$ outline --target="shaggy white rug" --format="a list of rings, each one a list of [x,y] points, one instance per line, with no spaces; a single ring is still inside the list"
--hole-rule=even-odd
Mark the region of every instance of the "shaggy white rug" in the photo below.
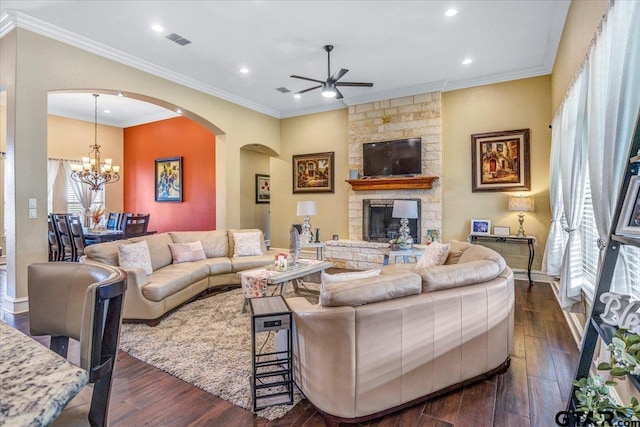
[[[249,312],[242,314],[241,309],[243,298],[242,289],[236,289],[189,303],[163,318],[158,326],[152,327],[139,323],[122,324],[120,344],[122,350],[139,359],[208,392],[246,409],[252,410],[250,380],[252,369],[251,338],[251,318]],[[257,412],[258,416],[271,420],[281,418],[300,401],[301,395],[294,386],[294,405],[280,405],[267,408]],[[302,294],[313,302],[317,302],[317,296],[305,293]],[[311,289],[319,289],[317,284],[305,283]],[[268,340],[266,346],[272,345],[272,340]],[[270,351],[267,347],[262,351]]]

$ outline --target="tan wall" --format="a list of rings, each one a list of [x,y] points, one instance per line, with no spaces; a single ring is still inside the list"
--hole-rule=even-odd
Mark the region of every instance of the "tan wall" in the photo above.
[[[5,211],[7,219],[7,283],[9,304],[23,304],[26,300],[26,267],[29,263],[47,260],[46,215],[47,93],[54,90],[74,90],[79,89],[121,91],[167,102],[171,105],[179,106],[187,117],[199,117],[217,127],[217,166],[217,218],[219,228],[238,227],[240,222],[240,147],[255,142],[270,148],[276,153],[280,151],[280,120],[143,72],[110,60],[22,29],[15,29],[0,40],[0,84],[7,88],[7,144],[16,148],[7,152],[16,153],[10,160],[16,169],[7,175],[7,199],[10,205]],[[38,219],[28,219],[28,198],[37,198],[39,209]]]
[[[245,228],[257,228],[262,230],[265,234],[265,238],[270,239],[270,229],[269,216],[270,204],[258,203],[255,202],[255,174],[270,175],[270,157],[266,154],[246,149],[242,149],[240,153],[240,163],[242,168],[241,181],[241,208],[240,227]]]
[[[296,205],[298,201],[315,200],[317,204],[318,215],[310,218],[314,233],[316,228],[320,228],[320,240],[329,240],[335,233],[342,238],[348,237],[348,198],[349,184],[344,181],[348,178],[348,141],[347,108],[328,112],[285,119],[281,121],[281,155],[271,159],[271,174],[272,194],[271,209],[272,243],[273,247],[288,248],[288,232],[292,223],[302,223],[302,218],[296,216]],[[324,152],[335,151],[335,193],[303,194],[292,194],[292,155]]]
[[[582,0],[580,1],[572,1],[568,13],[556,57],[551,79],[551,112],[555,113],[562,101],[581,64],[585,57],[592,39],[595,34],[600,21],[608,6],[608,0]]]
[[[87,156],[90,150],[88,146],[94,143],[94,123],[90,122],[49,115],[47,128],[48,152],[48,157],[69,160],[79,160],[83,156]],[[122,176],[123,156],[123,128],[103,125],[98,125],[98,142],[103,160],[110,157],[115,165],[120,165]],[[105,186],[106,210],[118,212],[123,211],[123,183],[124,175],[119,182]],[[54,211],[60,212],[59,204],[54,202]]]
[[[509,226],[514,235],[518,225],[516,212],[507,212],[507,200],[509,195],[530,194],[535,197],[535,212],[526,214],[525,223],[526,234],[537,236],[538,244],[534,269],[540,268],[551,216],[549,204],[549,160],[551,132],[548,126],[551,120],[550,105],[550,76],[539,77],[442,93],[443,155],[442,193],[443,203],[443,242],[453,239],[465,240],[470,231],[470,219],[490,219],[493,225]],[[472,192],[471,159],[471,134],[530,128],[531,192]]]

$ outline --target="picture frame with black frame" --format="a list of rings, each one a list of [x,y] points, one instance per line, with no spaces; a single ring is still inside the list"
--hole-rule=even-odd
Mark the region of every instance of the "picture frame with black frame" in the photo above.
[[[182,157],[174,157],[172,158],[155,159],[155,202],[183,202],[183,176]]]
[[[637,238],[640,238],[640,176],[632,176],[629,183],[618,222],[616,228],[616,234]]]
[[[259,204],[266,203],[264,204],[270,203],[270,175],[260,174],[255,174],[255,203]]]

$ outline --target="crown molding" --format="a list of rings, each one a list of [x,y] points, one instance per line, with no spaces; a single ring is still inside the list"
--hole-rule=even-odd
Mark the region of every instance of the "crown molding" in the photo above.
[[[478,78],[447,81],[442,90],[444,92],[480,86],[505,82],[515,80],[541,76],[551,73],[547,66],[543,65],[544,66],[532,67],[524,70],[520,70],[515,72],[497,73],[478,77]]]
[[[552,15],[554,17],[550,28],[556,31],[549,31],[544,58],[544,62],[548,75],[552,72],[561,38],[568,13],[571,4],[570,0],[554,2],[551,6],[555,9]]]
[[[281,115],[278,110],[262,105],[217,88],[205,84],[199,81],[171,71],[152,63],[138,58],[85,37],[33,17],[18,11],[8,11],[0,19],[0,38],[14,28],[21,28],[58,41],[145,72],[196,90],[222,99],[244,107],[279,119]]]

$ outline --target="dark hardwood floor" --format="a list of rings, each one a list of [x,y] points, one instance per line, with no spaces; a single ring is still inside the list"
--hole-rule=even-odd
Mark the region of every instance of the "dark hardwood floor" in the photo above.
[[[516,281],[515,345],[508,373],[472,385],[429,402],[416,405],[401,412],[360,425],[385,427],[398,426],[460,427],[464,426],[545,427],[556,425],[554,419],[556,412],[563,410],[571,389],[571,382],[578,359],[578,350],[551,289],[547,283],[536,283],[530,292],[525,281]],[[127,426],[176,426],[258,426],[299,427],[325,426],[323,419],[307,401],[301,402],[282,419],[270,422],[169,375],[120,351],[117,362],[110,408],[110,423],[112,427]],[[28,315],[11,315],[4,313],[1,319],[28,334]],[[36,337],[38,341],[48,346],[48,338]]]

